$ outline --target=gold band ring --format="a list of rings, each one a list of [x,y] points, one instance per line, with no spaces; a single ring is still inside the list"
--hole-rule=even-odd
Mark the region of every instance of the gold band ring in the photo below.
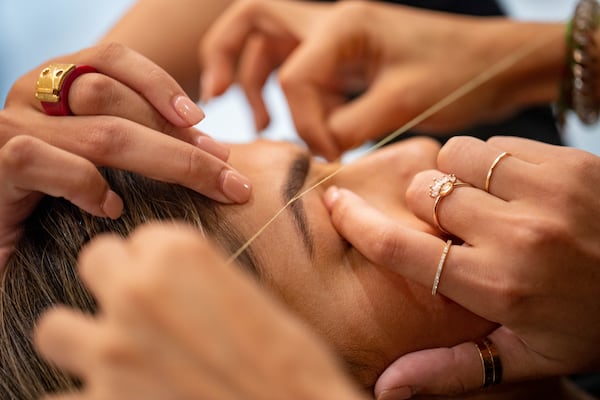
[[[496,167],[504,158],[511,155],[510,153],[506,152],[501,152],[503,153],[499,154],[493,162],[488,170],[486,177],[485,184],[485,191],[489,193],[490,191],[491,178]]]
[[[439,178],[434,178],[434,183],[429,186],[429,196],[435,199],[433,210],[433,221],[436,226],[442,233],[449,234],[440,224],[438,216],[438,207],[442,199],[452,193],[455,187],[466,186],[471,186],[470,184],[458,181],[458,180],[454,174],[444,175]]]
[[[445,264],[446,259],[452,244],[452,239],[447,240],[440,259],[438,265],[434,279],[431,293],[434,297],[436,295],[442,271]]]
[[[496,347],[488,336],[473,342],[479,353],[483,371],[483,379],[482,388],[501,383],[503,371],[501,361]]]

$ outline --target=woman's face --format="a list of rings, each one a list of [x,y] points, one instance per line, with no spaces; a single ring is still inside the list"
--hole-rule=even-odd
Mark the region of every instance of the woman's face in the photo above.
[[[261,281],[324,337],[347,362],[352,373],[365,385],[371,385],[386,366],[402,354],[428,347],[447,346],[484,335],[493,325],[478,318],[442,296],[431,296],[431,289],[409,281],[386,269],[372,264],[339,236],[334,228],[322,199],[324,191],[331,185],[350,189],[399,222],[433,232],[431,228],[408,212],[405,203],[405,191],[413,175],[418,171],[434,168],[438,145],[428,139],[414,139],[378,150],[346,166],[339,174],[308,193],[278,216],[251,246],[258,261]],[[230,160],[233,166],[253,181],[253,195],[248,204],[224,208],[228,217],[245,237],[250,238],[295,194],[308,188],[319,179],[336,170],[339,165],[317,161],[300,147],[285,143],[259,141],[254,143],[232,146]]]

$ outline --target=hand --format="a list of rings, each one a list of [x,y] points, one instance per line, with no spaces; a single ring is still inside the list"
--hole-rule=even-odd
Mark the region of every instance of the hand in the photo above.
[[[259,0],[235,1],[216,21],[206,34],[201,44],[200,55],[203,65],[201,90],[203,102],[222,94],[237,80],[244,91],[252,110],[257,130],[266,129],[270,119],[262,94],[262,89],[269,75],[282,64],[319,19],[330,9],[329,5],[312,2]]]
[[[88,160],[52,146],[31,136],[15,136],[0,148],[0,272],[2,271],[19,238],[24,220],[28,217],[44,194],[65,198],[93,215],[104,217],[117,218],[121,215],[123,204],[121,198],[111,190],[95,166]]]
[[[94,317],[63,308],[56,309],[43,316],[35,331],[35,341],[42,354],[59,367],[83,379],[84,387],[81,392],[68,395],[70,399],[276,399],[360,399],[358,392],[349,383],[324,345],[299,322],[263,293],[253,281],[234,265],[228,265],[212,244],[191,228],[177,225],[152,224],[138,229],[127,239],[111,236],[98,237],[80,253],[80,274],[99,302],[100,314]]]
[[[504,371],[504,381],[511,382],[588,371],[600,367],[600,302],[597,295],[597,284],[600,278],[600,203],[600,158],[580,150],[547,145],[523,139],[496,137],[485,143],[473,138],[454,138],[443,147],[438,158],[438,171],[425,171],[416,176],[407,192],[408,205],[418,217],[433,224],[433,199],[427,194],[432,178],[438,178],[444,173],[454,173],[461,180],[474,186],[457,188],[439,203],[438,216],[442,226],[466,244],[451,246],[440,281],[439,292],[477,314],[502,326],[489,336],[498,348]],[[445,243],[439,238],[391,224],[387,218],[349,192],[328,192],[327,202],[330,206],[334,225],[343,236],[374,262],[391,268],[406,277],[430,287]],[[407,388],[413,394],[450,394],[481,387],[481,361],[472,343],[464,343],[449,349],[435,349],[409,354],[399,359],[381,375],[375,389],[378,396],[397,388]],[[496,167],[490,181],[490,194],[484,191],[487,172],[494,159],[502,152],[510,152]]]
[[[138,53],[118,44],[105,44],[50,61],[93,65],[100,73],[84,74],[75,80],[68,95],[70,109],[79,117],[59,117],[46,115],[33,95],[34,83],[45,64],[25,75],[16,82],[8,96],[5,110],[0,112],[0,146],[16,135],[35,136],[53,145],[90,160],[95,164],[130,170],[160,180],[179,183],[224,203],[245,202],[250,194],[248,181],[227,164],[228,149],[191,127],[203,118],[203,113],[185,94],[178,84],[166,72]]]
[[[203,47],[203,56],[211,83],[204,88],[206,97],[222,92],[235,78],[235,66],[239,64],[239,78],[250,102],[259,128],[263,127],[266,113],[260,92],[268,73],[282,62],[279,78],[298,132],[312,150],[330,159],[338,157],[343,151],[387,134],[404,125],[452,92],[513,53],[532,37],[563,39],[563,26],[559,24],[532,24],[501,19],[467,17],[375,2],[345,1],[330,5],[315,5],[310,2],[256,0],[236,2],[209,32]],[[528,61],[477,88],[418,124],[418,131],[433,133],[447,133],[479,123],[506,117],[526,105],[550,102],[560,78],[563,59],[554,45],[551,56],[541,50],[529,56]],[[276,43],[286,43],[285,52],[272,51]],[[530,79],[537,67],[535,75],[540,79]],[[539,63],[534,69],[532,59]]]

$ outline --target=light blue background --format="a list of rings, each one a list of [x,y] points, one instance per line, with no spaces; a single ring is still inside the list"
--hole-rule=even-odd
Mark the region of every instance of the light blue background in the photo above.
[[[4,104],[4,100],[8,90],[17,78],[46,60],[57,55],[71,52],[92,45],[135,0],[104,0],[100,2],[92,2],[76,0],[54,0],[50,3],[30,0],[1,0],[0,5],[0,104]],[[233,88],[225,96],[203,106],[207,117],[199,127],[222,141],[248,141],[255,137],[252,119],[245,101],[237,88]],[[577,0],[503,0],[503,4],[507,12],[514,18],[536,20],[566,20],[571,14]],[[264,134],[268,138],[297,141],[282,94],[272,78],[265,90],[266,99],[272,115],[272,124]],[[576,120],[570,119],[566,138],[568,143],[576,147],[584,148],[600,155],[600,130],[598,126],[586,129],[581,127]]]

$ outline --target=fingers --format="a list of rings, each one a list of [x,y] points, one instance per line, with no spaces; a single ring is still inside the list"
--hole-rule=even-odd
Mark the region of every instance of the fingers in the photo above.
[[[103,74],[92,73],[82,75],[75,80],[69,91],[68,97],[70,110],[76,115],[110,115],[124,118],[185,141],[191,144],[197,145],[204,135],[194,128],[183,127],[177,127],[164,118],[152,104],[131,88],[116,80]],[[211,154],[226,161],[227,151],[223,146],[212,146],[203,149]]]
[[[165,71],[142,55],[120,44],[119,43],[104,44],[82,51],[78,57],[78,62],[94,66],[101,73],[107,75],[129,87],[141,95],[153,105],[164,118],[177,127],[189,127],[198,123],[204,116],[203,112],[197,106],[185,93],[176,81]]]
[[[264,129],[268,126],[270,119],[262,94],[262,90],[269,75],[277,66],[278,61],[274,59],[274,55],[269,48],[265,38],[261,35],[257,35],[249,40],[247,45],[243,52],[240,64],[239,81],[249,103],[253,113],[256,131],[260,131]]]
[[[42,356],[56,366],[78,377],[85,378],[90,369],[89,358],[82,355],[93,353],[91,346],[97,343],[98,333],[91,316],[87,316],[64,307],[56,307],[42,316],[37,323],[34,333],[34,342],[37,349]]]
[[[435,236],[403,226],[369,205],[355,194],[347,190],[330,187],[325,195],[324,200],[330,212],[332,222],[339,234],[347,240],[362,254],[374,263],[386,267],[407,278],[433,289],[434,280],[439,273],[437,291],[482,317],[494,321],[503,311],[503,303],[490,303],[481,301],[482,298],[492,298],[504,289],[501,271],[490,267],[490,257],[486,250],[475,246],[452,244],[442,262],[446,241]],[[487,219],[484,224],[489,230],[502,229],[490,225]],[[471,188],[459,188],[463,191],[481,192]],[[454,193],[447,200],[458,195],[459,189]],[[501,239],[491,237],[492,241]]]
[[[485,380],[484,361],[490,368],[492,364],[495,370],[487,372],[494,373],[498,383],[517,382],[564,374],[557,360],[546,359],[528,347],[522,339],[505,327],[499,327],[487,337],[496,353],[498,362],[493,363],[484,349],[481,354],[474,342],[465,342],[450,348],[441,348],[418,351],[401,357],[389,366],[381,375],[375,385],[375,394],[378,400],[389,400],[406,399],[416,395],[458,395],[481,389]]]
[[[248,200],[251,190],[250,182],[222,160],[197,147],[124,119],[103,117],[56,118],[51,128],[41,133],[41,138],[52,144],[90,160],[94,164],[132,171],[161,181],[175,182],[197,191],[223,203],[243,203]],[[206,144],[211,145],[213,139],[205,138]],[[75,137],[65,134],[71,132]]]
[[[512,200],[522,197],[524,193],[528,193],[533,178],[538,173],[536,165],[525,159],[519,157],[507,148],[496,147],[475,138],[467,137],[458,137],[450,139],[440,152],[438,158],[438,167],[443,171],[454,174],[463,181],[467,182],[480,189],[485,189],[487,184],[489,189],[496,197],[506,200]],[[508,152],[506,156],[498,158],[504,152]]]
[[[354,100],[332,112],[329,118],[328,123],[337,145],[344,150],[359,146],[368,141],[376,139],[397,129],[407,122],[410,115],[405,114],[406,110],[398,110],[398,99],[404,94],[397,90],[391,90],[391,82],[382,78],[371,85],[367,91]]]
[[[325,194],[324,201],[330,211],[332,222],[338,232],[366,257],[376,264],[388,267],[400,273],[404,276],[428,286],[432,284],[437,263],[444,247],[445,242],[435,236],[403,227],[366,203],[362,198],[347,190],[330,187]]]
[[[415,395],[460,394],[480,388],[482,383],[482,368],[478,353],[473,342],[461,344],[451,348],[430,349],[408,354],[400,358],[387,368],[378,379],[375,386],[375,394],[378,400],[390,400],[407,399]]]
[[[266,0],[253,0],[255,1],[236,2],[218,19],[205,36],[201,48],[201,55],[204,65],[202,88],[202,99],[205,101],[216,95],[223,93],[235,79],[236,73],[235,69],[246,45],[248,39],[256,32],[276,38],[287,39],[302,37],[312,24],[310,17],[313,15],[314,11],[323,7],[322,5],[304,4],[300,2],[282,2]]]
[[[454,187],[449,193],[432,197],[430,187],[443,180],[447,175],[435,170],[428,170],[416,174],[409,186],[406,193],[407,204],[417,217],[437,227],[443,232],[449,232],[473,246],[481,245],[481,240],[499,236],[500,226],[490,226],[489,222],[503,217],[509,213],[510,204],[477,188],[469,186],[453,186],[449,183],[444,186]],[[457,176],[457,184],[461,181]],[[478,206],[473,208],[474,203]],[[476,231],[473,227],[477,227]]]
[[[28,136],[16,136],[7,142],[0,151],[0,183],[5,188],[1,191],[5,195],[4,205],[1,209],[7,212],[4,221],[21,214],[20,210],[11,210],[10,205],[17,205],[32,192],[41,192],[56,197],[63,197],[84,210],[94,215],[103,217],[118,218],[121,214],[123,207],[122,199],[109,188],[106,182],[93,164],[87,160],[63,150],[54,147],[38,139]]]

